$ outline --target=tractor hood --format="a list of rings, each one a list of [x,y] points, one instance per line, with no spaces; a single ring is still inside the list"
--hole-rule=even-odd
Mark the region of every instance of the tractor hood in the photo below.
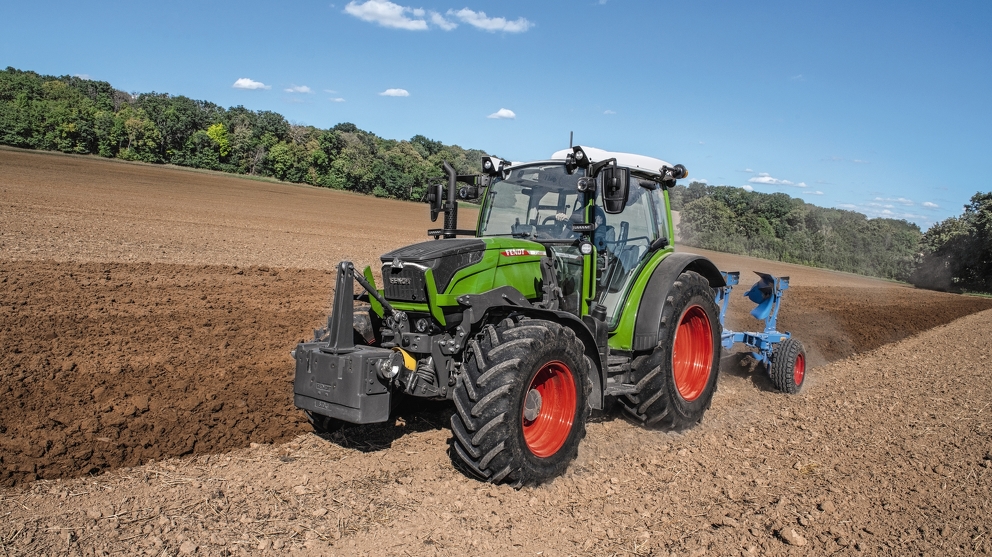
[[[534,272],[525,272],[529,276],[535,272],[540,277],[539,262],[546,250],[541,244],[524,239],[487,237],[487,238],[447,239],[431,240],[399,248],[381,256],[383,280],[387,299],[401,301],[422,303],[426,301],[426,270],[431,269],[437,293],[446,292],[455,274],[469,266],[478,266],[480,272],[489,269],[488,281],[501,281],[492,273],[497,268],[508,269],[522,263],[534,264]],[[526,279],[525,291],[533,290],[533,277]],[[502,279],[516,283],[518,279]],[[484,259],[490,263],[479,266]],[[516,273],[525,273],[522,268]]]
[[[381,262],[390,263],[395,259],[405,262],[426,263],[438,258],[458,255],[485,250],[487,246],[483,240],[475,238],[469,239],[444,239],[427,241],[403,247],[387,253],[381,256]]]
[[[381,256],[383,278],[387,299],[415,302],[426,302],[425,279],[425,272],[428,268],[432,270],[434,280],[438,292],[444,292],[453,276],[458,270],[482,261],[486,248],[486,243],[480,239],[441,239],[418,243],[394,250]]]

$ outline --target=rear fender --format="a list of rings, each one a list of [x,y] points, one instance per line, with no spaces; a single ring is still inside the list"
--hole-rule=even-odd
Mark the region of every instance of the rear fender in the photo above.
[[[716,265],[703,256],[687,253],[673,253],[660,262],[653,272],[646,286],[638,307],[635,322],[632,349],[636,351],[652,350],[659,342],[659,329],[663,307],[673,282],[685,271],[694,271],[708,279],[711,287],[716,288],[724,286],[725,282]]]

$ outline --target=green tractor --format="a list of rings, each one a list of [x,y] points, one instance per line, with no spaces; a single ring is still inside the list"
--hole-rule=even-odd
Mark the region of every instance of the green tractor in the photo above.
[[[386,421],[401,396],[453,400],[451,459],[462,470],[486,481],[524,485],[544,482],[562,474],[575,457],[591,412],[607,412],[617,407],[643,426],[679,431],[697,424],[710,404],[716,387],[721,350],[721,316],[713,294],[727,283],[712,261],[697,255],[674,252],[668,189],[687,174],[685,167],[648,157],[578,146],[555,153],[550,160],[519,164],[485,157],[482,175],[458,176],[446,162],[447,185],[434,185],[428,194],[433,220],[444,214],[444,228],[427,231],[435,239],[401,248],[381,256],[383,288],[377,287],[370,267],[359,272],[347,261],[339,263],[332,309],[326,328],[315,331],[315,339],[296,346],[295,405],[305,411],[318,432],[328,432],[345,423],[364,424]],[[475,230],[457,229],[458,199],[482,201]],[[355,280],[364,288],[359,296],[354,293]]]

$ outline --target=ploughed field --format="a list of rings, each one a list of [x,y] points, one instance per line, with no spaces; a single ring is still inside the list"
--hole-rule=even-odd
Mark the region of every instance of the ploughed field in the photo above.
[[[739,354],[725,354],[717,395],[701,426],[680,435],[642,430],[613,415],[592,423],[569,473],[548,485],[519,491],[477,483],[452,469],[447,453],[449,405],[402,405],[393,423],[347,429],[325,439],[314,435],[292,403],[292,347],[326,319],[338,260],[377,267],[380,253],[423,239],[431,224],[425,205],[174,168],[0,148],[0,517],[0,547],[8,554],[194,553],[207,554],[305,551],[309,554],[445,554],[486,553],[602,554],[855,552],[930,553],[990,551],[992,465],[988,369],[992,361],[992,300],[938,293],[843,273],[706,252],[722,269],[743,271],[728,321],[732,329],[758,330],[743,295],[758,270],[791,277],[778,323],[805,343],[812,367],[803,392],[792,397],[775,393],[763,373]],[[463,229],[475,212],[462,208]]]

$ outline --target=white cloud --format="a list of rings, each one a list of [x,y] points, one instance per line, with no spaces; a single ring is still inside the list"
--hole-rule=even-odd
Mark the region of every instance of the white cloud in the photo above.
[[[816,195],[824,195],[824,192],[820,191],[816,190],[818,191],[808,191],[802,192],[803,194]]]
[[[605,116],[606,115],[615,115],[616,113],[615,111],[608,109],[604,111]]]
[[[804,79],[803,74],[799,74],[797,75],[793,76],[789,79],[791,80],[796,81],[803,81]]]
[[[345,102],[345,99],[340,97],[335,97],[334,98],[330,98],[328,99],[332,102],[340,103],[341,102]]]
[[[754,191],[754,188],[752,186],[748,185],[745,185],[741,186],[745,191],[752,192]]]
[[[836,208],[856,211],[861,213],[870,218],[878,218],[899,219],[914,222],[930,223],[930,219],[925,216],[905,211],[901,208],[894,205],[874,202],[868,202],[860,205],[850,204],[837,204]]]
[[[431,23],[446,31],[450,31],[458,27],[457,24],[446,19],[439,13],[430,11]]]
[[[515,113],[511,110],[505,108],[501,108],[496,112],[486,117],[492,119],[515,119],[516,117]]]
[[[750,168],[746,168],[742,171],[744,172],[749,173],[754,173],[754,170]]]
[[[78,77],[78,78],[86,80],[90,80],[92,79],[90,75],[86,74],[75,74],[74,77]]]
[[[384,27],[418,31],[428,30],[427,22],[423,19],[425,10],[405,7],[386,0],[368,0],[362,4],[352,0],[345,6],[345,12],[362,20],[380,25]]]
[[[788,186],[792,186],[802,188],[806,188],[807,186],[803,181],[797,184],[791,181],[772,177],[767,173],[759,173],[758,176],[748,179],[749,182],[758,184],[767,185]]]
[[[250,90],[254,90],[263,89],[267,90],[271,88],[263,83],[247,78],[240,78],[231,86],[234,88]]]
[[[285,89],[285,92],[294,93],[313,93],[313,90],[306,86],[296,86],[294,85]]]
[[[886,198],[876,197],[873,201],[880,202],[896,203],[898,204],[907,206],[911,206],[915,205],[915,202],[909,199],[901,197],[895,198]],[[890,204],[885,206],[891,206]]]
[[[326,93],[334,94],[338,92],[336,90],[324,89],[323,91]]]
[[[931,208],[931,209],[935,208],[939,208],[939,205],[936,204],[928,201],[922,203],[922,206],[926,208]]]
[[[397,97],[407,97],[411,95],[407,90],[399,88],[391,88],[379,93],[380,96]]]
[[[509,33],[516,33],[525,32],[533,26],[533,23],[522,17],[514,21],[510,21],[501,17],[487,17],[485,13],[481,11],[477,12],[467,8],[459,10],[448,10],[447,15],[455,17],[465,23],[484,30],[492,32],[501,31]]]
[[[853,159],[852,163],[853,162],[859,164],[870,164],[870,162],[866,160],[857,159]]]

